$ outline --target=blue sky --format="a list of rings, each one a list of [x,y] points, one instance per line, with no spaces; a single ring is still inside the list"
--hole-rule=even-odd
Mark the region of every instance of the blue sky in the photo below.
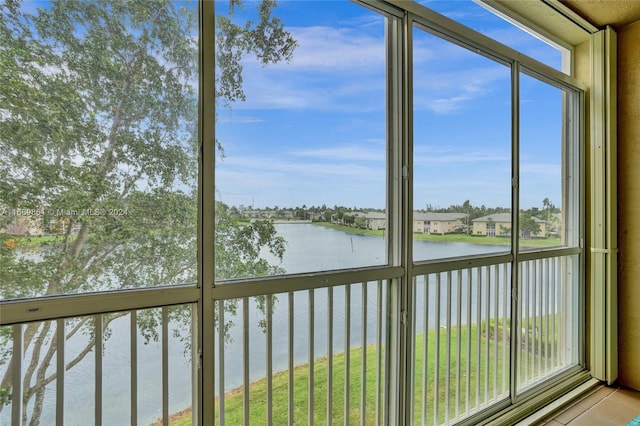
[[[259,207],[317,205],[383,208],[385,204],[386,165],[385,84],[385,37],[383,16],[355,4],[344,1],[281,1],[276,12],[299,44],[291,62],[264,66],[248,56],[243,63],[245,100],[217,110],[216,137],[224,145],[225,157],[216,163],[217,198],[229,204]],[[444,207],[470,200],[473,205],[508,206],[510,202],[511,133],[509,68],[415,28],[414,36],[414,208]],[[561,99],[559,90],[526,77],[521,85],[523,114],[521,162],[521,207],[541,206],[545,196],[560,207],[560,161]],[[473,3],[462,1],[423,2],[429,7],[556,67],[560,65],[560,53]],[[238,22],[254,17],[255,3],[247,2],[244,10],[234,15]],[[227,2],[216,2],[219,9]]]

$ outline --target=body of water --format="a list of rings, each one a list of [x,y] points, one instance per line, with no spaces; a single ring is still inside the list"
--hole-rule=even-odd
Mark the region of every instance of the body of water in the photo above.
[[[306,223],[308,224],[276,224],[277,232],[288,242],[282,263],[267,253],[262,254],[273,263],[278,264],[290,274],[373,266],[386,264],[385,241],[383,237],[360,235]],[[127,316],[116,320],[110,326],[109,338],[105,340],[103,359],[103,425],[129,424],[130,415],[130,320]],[[138,418],[140,424],[148,424],[162,415],[162,364],[160,343],[153,341],[147,343],[138,335]],[[84,425],[94,416],[95,355],[91,353],[65,374],[65,425]],[[191,360],[180,337],[180,324],[171,324],[169,344],[169,384],[170,412],[176,412],[191,406],[192,384]],[[234,324],[229,330],[225,351],[225,392],[242,385],[242,345],[243,337],[242,304],[236,315],[225,314]],[[414,258],[423,260],[505,251],[506,247],[463,243],[414,241]],[[288,361],[288,327],[289,321],[288,294],[276,295],[273,313],[273,371],[286,370]],[[266,336],[259,322],[265,318],[254,300],[249,302],[250,366],[251,381],[264,377],[266,373]],[[298,364],[308,362],[309,332],[309,291],[294,292],[294,362]],[[314,359],[327,354],[327,330],[328,290],[314,290]],[[333,342],[334,354],[345,350],[345,287],[336,287],[333,296],[333,316],[334,325]],[[362,286],[358,284],[351,287],[351,347],[363,344],[361,321]],[[377,284],[371,282],[368,286],[367,309],[367,334],[364,340],[368,343],[376,342]],[[42,424],[55,424],[55,382],[49,385],[43,409]],[[78,334],[66,347],[66,359],[71,360],[89,336]],[[416,297],[416,312],[424,312],[424,285],[419,282]],[[429,329],[435,322],[435,299],[429,302]],[[10,424],[10,409],[6,406],[0,415],[0,424]],[[417,333],[426,327],[419,314],[416,323]],[[455,285],[450,296],[456,301]],[[49,370],[55,372],[55,360]],[[445,319],[441,308],[441,323]]]

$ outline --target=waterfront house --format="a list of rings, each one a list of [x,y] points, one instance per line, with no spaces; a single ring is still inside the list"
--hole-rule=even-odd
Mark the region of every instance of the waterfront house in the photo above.
[[[436,234],[446,234],[458,232],[464,232],[466,223],[467,215],[463,213],[433,212],[414,212],[413,217],[413,233]]]

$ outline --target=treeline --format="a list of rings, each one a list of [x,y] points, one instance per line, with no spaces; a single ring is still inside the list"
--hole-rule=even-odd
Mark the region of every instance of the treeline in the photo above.
[[[333,222],[338,221],[345,224],[358,220],[357,213],[370,213],[374,212],[385,213],[384,209],[352,207],[334,205],[333,208],[325,204],[308,206],[304,204],[302,206],[290,207],[268,206],[264,208],[255,208],[251,206],[225,206],[231,216],[241,220],[259,218],[271,218],[277,220],[304,220],[322,222]],[[500,213],[506,213],[510,212],[510,207],[488,207],[484,205],[476,206],[471,204],[468,199],[461,204],[454,204],[444,208],[427,204],[425,209],[416,209],[417,212],[458,213],[468,214],[469,222],[477,218]],[[521,211],[521,213],[548,221],[550,217],[561,211],[546,197],[542,202],[540,207],[534,207]]]
[[[464,213],[468,215],[470,220],[490,215],[501,213],[507,213],[512,210],[508,207],[488,207],[484,205],[478,206],[472,205],[468,199],[464,203],[451,205],[445,208],[439,207],[435,207],[431,204],[427,204],[425,209],[417,211],[426,212],[449,213]],[[542,219],[546,219],[550,216],[560,213],[561,210],[557,207],[546,197],[542,202],[540,207],[533,207],[520,211],[525,215]]]
[[[309,207],[303,204],[302,206],[292,207],[279,207],[279,206],[260,208],[247,207],[242,205],[238,206],[225,206],[226,210],[231,216],[241,220],[259,218],[269,218],[277,220],[306,220],[318,222],[331,222],[337,219],[346,223],[355,219],[355,214],[363,212],[377,212],[384,213],[384,209],[350,207],[334,205],[332,208],[325,204],[318,206],[313,205]]]

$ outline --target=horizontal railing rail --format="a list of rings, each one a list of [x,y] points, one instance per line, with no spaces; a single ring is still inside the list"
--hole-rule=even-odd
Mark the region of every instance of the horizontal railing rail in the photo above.
[[[215,284],[213,291],[213,298],[219,300],[241,297],[247,297],[281,293],[306,289],[317,289],[343,285],[356,282],[372,281],[399,278],[404,275],[404,268],[397,266],[380,266],[372,267],[302,274],[238,280],[227,280]]]
[[[0,302],[0,326],[62,318],[67,318],[118,311],[166,306],[177,304],[194,303],[199,300],[200,292],[195,283],[191,284],[108,291],[91,293],[60,295],[27,299],[6,300]]]

